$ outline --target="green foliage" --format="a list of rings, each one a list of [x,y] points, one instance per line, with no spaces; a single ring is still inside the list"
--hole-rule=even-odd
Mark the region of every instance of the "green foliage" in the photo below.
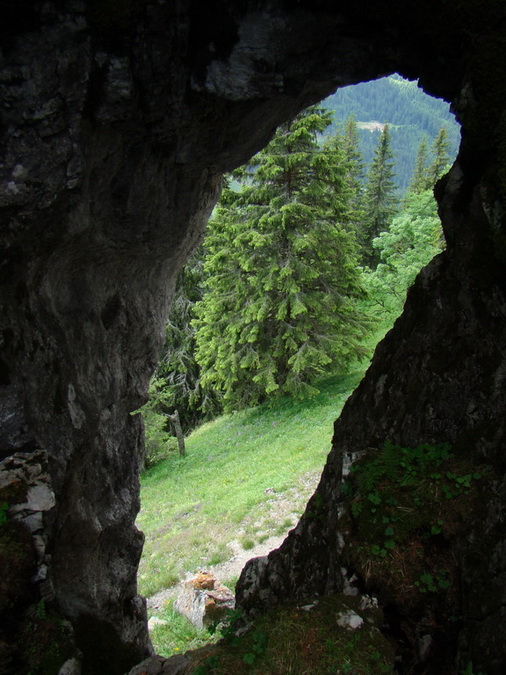
[[[214,307],[215,315],[207,317],[221,320],[220,328],[202,337],[206,373],[203,379],[196,358],[194,311],[196,302],[202,303],[204,290],[203,247],[196,252],[178,278],[175,298],[166,329],[166,351],[157,373],[158,382],[145,414],[148,441],[147,464],[166,456],[169,428],[162,414],[178,409],[183,428],[186,432],[222,410],[222,388],[228,393],[227,408],[232,409],[287,391],[303,396],[314,393],[314,380],[322,371],[339,366],[347,357],[342,352],[335,358],[336,344],[351,343],[350,353],[360,347],[356,338],[363,328],[354,307],[346,302],[356,289],[338,289],[341,327],[349,320],[356,333],[333,337],[334,328],[315,345],[310,334],[320,333],[318,322],[307,322],[314,299],[314,284],[309,293],[299,282],[300,265],[292,270],[292,260],[277,264],[267,251],[271,245],[279,250],[283,248],[269,228],[277,228],[279,223],[267,217],[266,208],[275,182],[288,172],[305,172],[311,179],[318,175],[317,166],[325,172],[328,162],[335,164],[334,212],[339,216],[342,233],[356,233],[368,225],[363,210],[363,164],[359,147],[360,129],[353,114],[346,120],[342,133],[327,140],[322,153],[316,152],[316,136],[327,133],[328,116],[313,113],[311,129],[300,124],[295,136],[297,144],[293,157],[279,141],[271,157],[253,160],[249,168],[238,171],[240,193],[230,191],[224,193],[223,211],[241,210],[243,220],[258,215],[262,225],[248,234],[248,223],[227,237],[217,232],[215,244],[224,248],[211,269],[212,274],[227,264],[227,257],[250,256],[249,267],[240,264],[223,275],[221,289],[226,295],[239,279],[241,287],[255,287],[255,276],[268,273],[265,284],[256,287],[256,293],[222,312],[227,302],[208,299],[209,307]],[[382,258],[377,274],[364,273],[363,280],[373,300],[363,308],[381,308],[382,317],[392,317],[400,311],[406,289],[422,265],[440,249],[440,236],[434,202],[420,206],[410,198],[389,234],[382,233],[367,255],[370,263]],[[434,142],[432,163],[429,168],[425,141],[421,144],[411,191],[421,195],[421,185],[429,186],[429,172],[439,175],[447,160],[448,128],[453,140],[453,128],[446,120]],[[366,95],[375,104],[401,96],[391,113],[415,100],[417,109],[437,109],[437,102],[424,96],[413,83],[394,77],[370,85],[388,89],[389,96]],[[323,203],[314,187],[306,183],[283,217],[285,222],[289,211],[301,222],[306,216],[302,208]],[[308,250],[318,239],[331,251],[320,230],[301,235],[290,254],[294,258],[308,258]],[[278,355],[267,360],[261,352],[272,344],[276,346]],[[236,343],[239,353],[224,347],[220,332],[221,327],[227,335],[226,344]],[[322,261],[317,258],[305,265],[316,270]],[[317,307],[317,316],[333,314],[325,307]],[[278,193],[271,205],[277,210],[281,203]],[[261,198],[248,205],[248,195]],[[348,246],[347,253],[349,262],[355,254]],[[276,333],[276,322],[283,327],[283,333]],[[304,152],[310,147],[311,164]],[[356,111],[364,116],[366,108]],[[227,326],[225,316],[232,319]]]
[[[58,672],[65,661],[75,653],[75,646],[71,627],[69,623],[53,610],[47,608],[42,599],[27,610],[21,624],[19,644],[20,656],[24,664],[24,671],[29,675],[53,675]]]
[[[252,634],[249,649],[243,656],[244,663],[251,666],[260,658],[265,654],[268,643],[268,636],[264,631],[256,630]]]
[[[236,633],[236,629],[235,625],[238,620],[242,617],[244,613],[242,608],[237,608],[233,609],[230,609],[226,611],[225,617],[219,625],[219,630],[221,634],[225,641],[232,642],[236,642],[237,638]]]
[[[433,148],[433,161],[428,169],[427,175],[429,187],[433,187],[438,179],[440,178],[447,169],[449,161],[448,148],[448,134],[446,127],[442,126],[437,135],[434,141]]]
[[[434,575],[429,572],[424,572],[415,583],[415,585],[418,589],[420,593],[436,593],[448,590],[450,583],[447,571],[445,570],[439,570]]]
[[[195,358],[195,327],[191,324],[195,316],[194,312],[195,304],[203,299],[204,273],[203,266],[204,250],[201,246],[190,258],[178,277],[174,297],[165,330],[165,353],[157,371],[159,389],[163,390],[163,406],[166,412],[178,410],[183,431],[186,433],[208,418],[215,416],[221,412],[221,402],[219,392],[202,385],[200,368]]]
[[[379,260],[379,256],[372,246],[373,240],[381,233],[387,230],[398,207],[398,202],[394,180],[394,164],[391,148],[390,133],[388,125],[384,125],[382,132],[375,150],[374,158],[370,166],[364,193],[364,209],[363,218],[360,230],[360,239],[363,257],[369,267],[375,268]]]
[[[466,668],[464,670],[460,671],[460,675],[486,675],[480,671],[481,672],[475,672],[474,670],[472,661],[468,661]]]
[[[375,578],[370,583],[382,588],[387,595],[395,587],[399,604],[421,602],[421,596],[437,595],[433,602],[441,604],[455,602],[458,573],[449,542],[458,532],[460,537],[469,526],[469,515],[475,508],[485,484],[486,470],[475,471],[469,461],[451,452],[450,446],[422,444],[414,448],[405,448],[386,442],[383,448],[375,452],[370,451],[352,466],[344,486],[349,508],[342,524],[349,532],[345,554],[358,573]]]
[[[412,179],[409,187],[409,191],[416,194],[423,192],[430,187],[427,174],[428,168],[427,164],[428,160],[428,149],[426,136],[424,135],[418,147]]]
[[[420,474],[426,473],[451,457],[449,445],[432,446],[427,444],[422,444],[414,448],[403,448],[386,442],[382,450],[373,458],[364,464],[358,463],[352,466],[350,472],[361,494],[375,494],[371,491],[376,489],[383,479],[397,482],[402,486],[413,485]]]
[[[216,655],[209,657],[193,671],[193,675],[207,675],[213,672],[218,664],[218,658]]]
[[[471,489],[472,481],[480,480],[483,475],[479,472],[474,472],[463,475],[457,475],[449,470],[445,475],[445,476],[449,482],[442,486],[442,490],[443,494],[446,499],[452,499],[458,495],[463,490],[467,492]]]
[[[442,522],[431,509],[421,513],[412,512],[413,507],[421,506],[415,502],[418,495],[413,489],[425,481],[438,482],[440,488],[447,483],[442,474],[435,470],[453,457],[448,445],[434,446],[423,444],[414,448],[404,448],[387,443],[378,454],[364,463],[357,462],[351,469],[348,490],[351,500],[351,511],[353,515],[367,532],[365,539],[371,542],[370,553],[374,556],[386,557],[389,551],[393,550],[399,540],[404,540],[413,529],[422,528],[427,537],[441,533]]]
[[[443,240],[441,224],[437,212],[436,203],[430,190],[426,190],[418,194],[412,193],[406,198],[402,212],[394,219],[389,229],[381,233],[372,243],[379,256],[380,262],[374,271],[364,270],[364,284],[368,290],[370,301],[384,313],[398,314],[403,306],[407,290],[412,284],[417,274],[443,247]]]
[[[252,538],[245,536],[243,537],[242,537],[240,541],[241,545],[244,550],[249,550],[253,548],[255,544],[255,542]]]
[[[449,168],[448,141],[448,133],[446,127],[442,126],[434,140],[432,148],[432,162],[428,165],[429,159],[426,137],[424,136],[418,148],[413,177],[409,189],[410,193],[420,194],[427,190],[432,191],[436,182]]]
[[[225,189],[206,239],[206,293],[196,307],[197,359],[203,372],[202,381],[207,387],[223,390],[227,410],[253,405],[273,395],[311,396],[318,392],[313,383],[325,373],[338,371],[361,352],[360,340],[366,329],[366,320],[358,311],[354,300],[363,294],[357,267],[357,252],[353,237],[343,225],[348,213],[342,149],[337,139],[320,149],[317,138],[331,121],[329,115],[318,108],[310,108],[280,128],[270,145],[255,157],[247,167],[233,174],[239,182],[240,190]]]
[[[392,672],[394,663],[394,648],[379,629],[382,619],[382,612],[376,608],[360,609],[360,599],[339,595],[323,597],[310,608],[300,608],[295,605],[279,606],[257,619],[249,631],[239,637],[232,630],[227,638],[205,652],[193,654],[192,673],[223,675],[240,672],[246,668],[247,672],[262,673],[361,673],[365,675],[385,675]],[[359,613],[363,620],[363,625],[358,629],[351,631],[338,625],[340,616],[351,611]]]
[[[167,457],[177,446],[167,415],[178,411],[182,429],[186,433],[203,421],[220,413],[222,408],[220,393],[202,385],[200,369],[195,358],[195,329],[192,325],[195,303],[202,299],[203,273],[203,248],[195,252],[181,272],[178,278],[172,305],[165,329],[165,353],[150,384],[149,394],[151,398],[142,410],[145,427],[146,448],[145,461],[145,469]]]
[[[181,653],[189,649],[196,649],[212,642],[219,638],[218,634],[213,636],[212,631],[197,628],[183,616],[173,609],[172,605],[169,601],[165,607],[156,617],[165,623],[156,624],[150,632],[150,636],[157,654],[168,657],[174,654]]]
[[[347,215],[344,222],[348,229],[357,236],[359,232],[361,223],[363,218],[363,191],[364,169],[362,157],[359,150],[359,141],[357,124],[354,116],[350,115],[346,121],[344,127],[342,134],[342,139],[338,137],[342,147],[342,153],[345,171],[344,177],[345,181],[345,186],[348,192],[348,208]]]
[[[366,165],[371,163],[380,132],[373,125],[378,122],[388,122],[392,139],[392,150],[396,160],[396,173],[395,180],[402,195],[413,180],[416,152],[424,135],[430,145],[443,124],[448,131],[448,151],[451,158],[456,156],[460,139],[459,126],[449,109],[449,105],[446,101],[429,96],[413,81],[408,81],[397,74],[377,80],[342,88],[325,100],[322,104],[334,112],[337,127],[342,126],[351,113],[356,120],[359,140],[359,151]]]
[[[168,457],[171,453],[177,449],[177,442],[167,429],[168,424],[167,417],[162,410],[167,409],[170,393],[165,389],[163,379],[155,377],[150,381],[149,396],[149,400],[140,411],[143,417],[145,429],[145,445],[144,468],[146,469]]]

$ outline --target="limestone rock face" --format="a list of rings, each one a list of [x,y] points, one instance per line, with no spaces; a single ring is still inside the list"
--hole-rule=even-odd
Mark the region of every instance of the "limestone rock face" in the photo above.
[[[0,323],[0,457],[19,452],[43,452],[48,468],[47,494],[54,494],[55,505],[44,513],[48,597],[72,623],[86,673],[122,674],[151,653],[144,602],[136,594],[136,570],[143,538],[133,525],[138,508],[138,471],[143,451],[142,424],[135,412],[146,399],[147,384],[156,362],[172,287],[181,264],[200,236],[219,191],[221,173],[238,165],[267,142],[276,125],[340,86],[394,72],[419,79],[428,92],[451,100],[464,128],[459,160],[437,190],[449,249],[420,276],[402,317],[377,352],[373,366],[336,427],[335,445],[318,490],[326,515],[317,521],[305,518],[283,548],[254,575],[248,569],[240,590],[245,603],[261,605],[293,594],[301,584],[320,592],[341,587],[340,536],[336,529],[341,459],[387,439],[407,443],[442,439],[466,446],[503,476],[505,199],[504,166],[505,43],[503,2],[474,1],[415,3],[381,0],[297,2],[246,0],[113,2],[36,0],[5,5],[0,22],[0,296],[2,308]],[[484,654],[494,651],[502,615],[499,600],[504,589],[501,536],[491,536],[494,551],[479,564],[462,554],[463,586],[469,616],[479,617],[472,644]],[[499,479],[485,517],[491,533],[500,532],[504,501]],[[476,597],[482,590],[489,599],[482,607]]]

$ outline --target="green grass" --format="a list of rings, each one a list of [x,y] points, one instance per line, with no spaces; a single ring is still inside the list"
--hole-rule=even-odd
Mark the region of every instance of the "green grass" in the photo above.
[[[160,620],[167,623],[157,625],[151,630],[150,635],[153,642],[156,646],[156,653],[167,657],[179,653],[183,653],[187,650],[192,649],[196,649],[219,639],[219,634],[212,635],[207,629],[198,629],[194,626],[183,616],[174,610],[169,602],[166,607],[157,615]]]
[[[330,446],[334,422],[347,398],[362,378],[363,368],[343,377],[333,377],[319,383],[320,393],[312,399],[301,401],[285,398],[274,403],[223,416],[200,427],[187,438],[187,458],[173,456],[148,470],[141,479],[141,510],[137,523],[147,537],[139,571],[139,591],[148,596],[175,583],[187,572],[228,559],[231,553],[227,544],[239,534],[247,516],[258,511],[256,530],[251,524],[243,533],[243,541],[259,541],[280,532],[289,522],[275,522],[269,514],[268,498],[294,488],[303,476],[312,471],[322,471]],[[305,504],[295,504],[296,517],[303,509]],[[262,525],[257,521],[263,517]]]

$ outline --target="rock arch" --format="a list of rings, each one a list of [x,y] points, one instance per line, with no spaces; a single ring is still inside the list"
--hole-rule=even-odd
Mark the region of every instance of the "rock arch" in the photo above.
[[[180,265],[199,238],[218,193],[221,173],[239,164],[266,143],[277,124],[341,86],[395,72],[418,79],[427,92],[451,101],[462,125],[462,146],[454,167],[436,188],[449,249],[420,276],[399,322],[377,352],[372,368],[336,425],[335,445],[318,489],[329,508],[320,529],[305,521],[249,589],[242,587],[243,602],[260,605],[259,594],[277,599],[293,595],[303,565],[318,593],[337,588],[341,582],[333,508],[337,506],[338,452],[352,453],[388,438],[403,443],[451,441],[489,462],[497,472],[493,499],[486,508],[486,524],[494,534],[485,560],[478,563],[462,554],[464,606],[473,623],[463,623],[461,653],[497,673],[506,661],[500,630],[504,625],[504,540],[499,534],[504,503],[503,415],[505,398],[504,339],[505,60],[506,14],[501,0],[435,0],[408,6],[399,0],[361,0],[337,5],[331,0],[211,0],[101,2],[93,0],[10,3],[2,9],[0,83],[2,102],[0,122],[1,320],[1,455],[42,451],[57,505],[45,512],[43,536],[47,576],[40,589],[72,623],[87,672],[122,673],[150,652],[143,601],[136,596],[136,569],[143,538],[133,525],[138,506],[138,466],[142,445],[142,426],[133,413],[145,399],[148,379],[156,361],[171,288]]]

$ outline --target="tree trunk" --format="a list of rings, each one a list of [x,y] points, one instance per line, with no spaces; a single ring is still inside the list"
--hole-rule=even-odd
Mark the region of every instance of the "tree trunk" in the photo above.
[[[167,415],[174,427],[174,428],[178,442],[179,452],[180,456],[185,457],[186,455],[185,443],[181,425],[178,411],[176,409],[173,415]]]

